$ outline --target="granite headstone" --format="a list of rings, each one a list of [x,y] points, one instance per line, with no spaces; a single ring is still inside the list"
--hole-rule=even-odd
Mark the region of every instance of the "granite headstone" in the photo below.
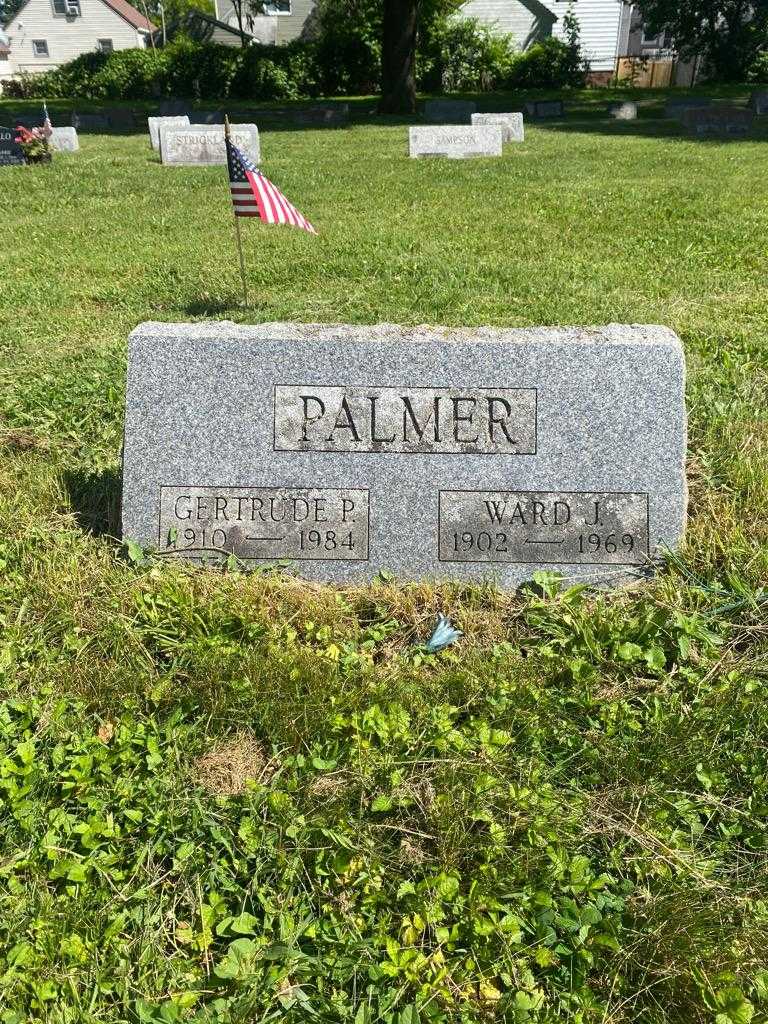
[[[530,117],[536,119],[543,119],[563,117],[565,112],[563,102],[559,100],[548,100],[544,101],[532,101],[525,104],[525,113]]]
[[[67,152],[75,152],[79,150],[79,141],[77,131],[74,127],[53,127],[50,142],[51,148],[56,151]]]
[[[471,124],[471,115],[476,112],[476,104],[470,101],[445,99],[427,100],[424,106],[424,116],[427,121],[440,124]]]
[[[716,136],[725,138],[746,135],[751,129],[755,115],[751,109],[721,104],[708,107],[688,109],[682,113],[681,120],[683,127],[687,130],[699,136]]]
[[[610,117],[616,120],[633,120],[637,119],[638,113],[637,103],[633,101],[623,101],[610,104],[608,108],[608,113]]]
[[[175,115],[173,116],[148,116],[147,121],[150,138],[150,143],[153,150],[159,150],[160,138],[160,128],[165,127],[187,125],[191,123],[188,115]]]
[[[224,126],[191,124],[188,126],[176,125],[160,128],[160,146],[161,160],[163,164],[192,166],[197,165],[226,165],[226,155]],[[255,124],[233,124],[230,129],[233,142],[250,157],[257,165],[260,161],[260,147],[258,130]]]
[[[707,97],[687,97],[689,98],[669,99],[665,106],[665,117],[672,119],[681,120],[685,111],[693,109],[700,109],[708,107],[712,105],[712,100]]]
[[[768,115],[768,90],[755,90],[750,94],[749,107],[757,116],[763,116]]]
[[[168,99],[161,102],[159,108],[159,116],[171,116],[190,115],[191,111],[188,103],[182,100],[174,99]]]
[[[454,159],[489,156],[500,156],[502,152],[502,128],[498,125],[447,125],[443,126],[413,126],[409,128],[409,155],[413,158],[438,156]]]
[[[502,130],[503,143],[524,141],[524,131],[523,114],[519,112],[499,113],[478,113],[472,114],[472,125],[498,125]]]
[[[82,113],[75,111],[71,113],[70,125],[79,131],[98,132],[108,132],[111,127],[109,116],[105,113]]]
[[[19,144],[15,142],[16,136],[16,132],[15,128],[6,127],[0,126],[0,166],[17,165],[21,165],[25,163],[24,153]]]
[[[338,581],[371,579],[384,567],[403,579],[437,578],[492,579],[513,587],[542,567],[607,586],[649,572],[656,555],[681,540],[686,513],[684,363],[680,339],[666,327],[613,325],[601,328],[461,329],[302,325],[283,323],[243,326],[228,323],[142,323],[130,336],[124,442],[122,536],[171,558],[221,561],[233,553],[247,565],[287,559],[309,578]]]

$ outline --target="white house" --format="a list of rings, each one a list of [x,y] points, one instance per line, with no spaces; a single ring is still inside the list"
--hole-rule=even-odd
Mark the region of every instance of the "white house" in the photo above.
[[[98,50],[105,51],[146,47],[155,28],[147,17],[125,0],[27,0],[4,28],[9,41],[8,59],[0,62],[0,78],[11,78],[21,73],[36,73],[53,69],[84,53]]]
[[[265,6],[264,14],[251,17],[243,27],[257,41],[264,44],[282,44],[300,37],[315,7],[315,0],[270,0]],[[231,0],[214,0],[215,16],[218,21],[236,29],[238,26],[237,17]]]

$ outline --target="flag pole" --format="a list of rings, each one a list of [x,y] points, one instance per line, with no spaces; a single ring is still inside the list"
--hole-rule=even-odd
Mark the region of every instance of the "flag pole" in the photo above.
[[[237,244],[243,288],[244,298],[244,306],[248,308],[248,294],[243,252],[239,222],[239,219],[233,205]],[[225,115],[224,127],[226,140],[230,141],[230,127],[228,115]]]

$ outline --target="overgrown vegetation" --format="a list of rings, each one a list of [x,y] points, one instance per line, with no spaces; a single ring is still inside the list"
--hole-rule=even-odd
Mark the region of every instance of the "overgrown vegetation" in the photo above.
[[[293,100],[330,94],[370,94],[379,90],[381,51],[379,3],[369,3],[356,19],[336,4],[319,5],[317,38],[278,46],[259,45],[237,48],[180,37],[165,48],[87,53],[52,71],[4,82],[4,94],[9,97],[74,98],[120,100],[150,100],[168,96],[181,96],[216,102],[226,99]],[[519,54],[511,37],[496,34],[471,19],[460,21],[436,16],[425,22],[417,67],[419,87],[431,91],[488,91],[496,87],[557,88],[583,84],[585,66],[578,44],[549,39]]]
[[[768,1015],[768,773],[768,530],[768,428],[767,211],[763,140],[723,143],[683,139],[674,125],[646,117],[628,127],[587,118],[585,109],[567,127],[527,127],[525,140],[494,161],[408,161],[403,126],[358,125],[346,131],[264,132],[264,168],[321,230],[317,237],[253,224],[244,237],[255,308],[239,308],[227,179],[223,168],[162,168],[143,138],[83,136],[81,151],[44,167],[3,168],[5,230],[28,244],[0,249],[0,934],[0,1021],[91,1024],[258,1021],[429,1024],[758,1024]],[[488,586],[377,583],[366,588],[325,588],[269,571],[252,575],[130,563],[116,532],[126,333],[140,320],[194,318],[468,324],[664,322],[682,333],[688,360],[690,514],[686,545],[653,582],[611,595],[560,587],[548,574],[518,595]],[[438,611],[446,611],[465,634],[460,644],[435,657],[422,650]]]

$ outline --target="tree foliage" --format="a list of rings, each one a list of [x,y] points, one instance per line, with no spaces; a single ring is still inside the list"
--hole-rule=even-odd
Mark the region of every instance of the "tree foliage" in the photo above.
[[[0,26],[7,25],[23,4],[24,0],[0,0]]]
[[[670,31],[679,54],[687,60],[695,56],[704,57],[713,76],[724,81],[744,80],[749,69],[761,52],[768,50],[768,0],[640,0],[638,7],[650,32]]]

